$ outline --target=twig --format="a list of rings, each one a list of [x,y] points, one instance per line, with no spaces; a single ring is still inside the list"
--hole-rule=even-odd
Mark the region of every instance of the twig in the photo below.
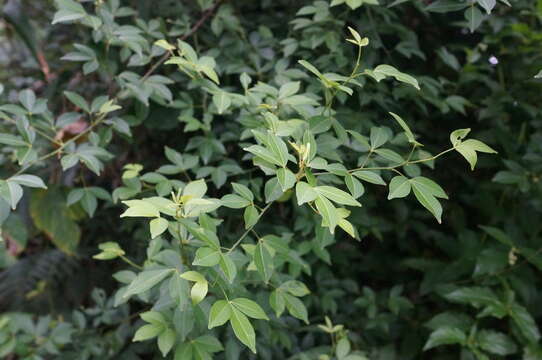
[[[213,6],[204,12],[201,17],[188,32],[179,38],[179,40],[184,41],[195,33],[204,24],[207,19],[211,17],[215,11],[221,4],[224,0],[217,0]],[[159,66],[160,66],[170,57],[172,53],[168,51],[155,63],[153,65],[144,75],[141,80],[143,82],[155,72]]]

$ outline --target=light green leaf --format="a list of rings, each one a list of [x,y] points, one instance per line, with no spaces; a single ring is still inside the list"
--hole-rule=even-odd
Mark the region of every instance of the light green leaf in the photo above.
[[[318,194],[324,196],[328,199],[333,201],[336,203],[345,205],[356,206],[361,206],[361,204],[357,201],[348,193],[342,190],[329,186],[318,186],[313,188]]]
[[[379,185],[383,185],[385,186],[386,184],[382,177],[378,174],[372,171],[362,170],[360,170],[355,172],[351,175],[353,175],[364,181],[374,184]]]
[[[125,210],[126,211],[119,216],[121,217],[159,217],[160,214],[157,208],[151,203],[146,201],[140,200],[130,200],[122,202],[129,207]]]
[[[254,201],[254,196],[251,190],[246,186],[242,184],[236,183],[235,182],[231,184],[234,190],[234,191],[242,197],[246,199],[251,202]]]
[[[204,180],[200,178],[200,180],[189,182],[183,190],[183,195],[186,196],[191,196],[194,198],[202,198],[205,194],[207,191],[207,186]]]
[[[277,317],[280,317],[283,312],[284,312],[285,308],[285,302],[282,291],[274,290],[271,294],[269,298],[269,302],[272,309],[274,310]]]
[[[328,227],[329,227],[331,233],[333,234],[336,226],[340,220],[337,213],[337,210],[327,198],[319,194],[315,200],[315,204],[318,211],[323,219],[322,225]]]
[[[418,201],[427,209],[433,214],[439,223],[441,223],[442,207],[438,201],[433,195],[432,192],[428,191],[427,187],[418,185],[419,183],[411,181],[411,185],[413,189],[415,195]]]
[[[298,206],[308,202],[314,201],[318,195],[318,193],[308,184],[304,182],[301,181],[297,183],[296,188],[296,194]]]
[[[244,208],[250,205],[251,203],[252,202],[238,195],[234,194],[228,194],[223,197],[222,196],[221,202],[223,206],[230,208],[237,209]]]
[[[161,269],[157,270],[147,270],[142,272],[138,274],[136,278],[131,282],[123,296],[125,298],[144,292],[150,289],[159,283],[171,274],[175,270],[171,269]]]
[[[278,166],[285,167],[288,161],[288,150],[286,145],[284,141],[279,137],[271,133],[267,133],[267,138],[269,146],[269,149],[275,158],[279,160]]]
[[[256,347],[255,334],[254,329],[251,324],[247,317],[240,311],[235,308],[232,308],[232,312],[230,320],[230,323],[235,334],[238,339],[244,344],[251,349],[252,353],[256,353]]]
[[[175,343],[175,340],[176,336],[175,331],[169,328],[168,328],[158,336],[158,345],[159,349],[161,352],[163,357],[165,357],[171,350]]]
[[[370,133],[370,141],[372,150],[376,149],[386,143],[389,139],[389,133],[384,128],[380,127],[372,127]]]
[[[280,285],[280,289],[285,291],[297,297],[302,297],[307,295],[311,292],[310,291],[305,284],[299,281],[295,280],[290,280]]]
[[[307,324],[309,324],[308,317],[308,313],[306,308],[302,301],[298,299],[298,298],[286,293],[283,294],[286,307],[291,315],[303,321]]]
[[[41,178],[38,177],[33,175],[23,174],[22,175],[14,176],[8,179],[7,181],[13,181],[21,185],[34,188],[40,188],[47,189],[47,187]]]
[[[244,150],[249,152],[258,157],[268,162],[279,166],[283,166],[281,162],[280,158],[276,157],[272,152],[263,147],[259,145],[253,145],[246,148],[244,148]]]
[[[404,130],[405,134],[406,135],[409,142],[418,146],[422,146],[422,144],[416,141],[414,135],[405,121],[398,115],[392,112],[388,112],[397,122],[402,128]]]
[[[157,336],[164,330],[164,326],[162,325],[148,324],[139,328],[136,332],[132,341],[135,342],[139,341],[143,341],[151,339]]]
[[[222,271],[230,283],[232,283],[235,278],[237,273],[237,269],[235,264],[229,255],[230,254],[221,254],[220,259],[219,265]]]
[[[401,198],[406,197],[410,193],[411,189],[411,185],[409,181],[406,177],[402,176],[396,176],[389,182],[389,191],[388,200],[395,198]]]
[[[295,175],[289,169],[285,168],[281,168],[279,169],[278,169],[276,174],[280,185],[283,192],[291,188],[295,185],[296,179]]]
[[[210,267],[214,266],[218,264],[220,260],[220,251],[206,247],[201,247],[196,251],[195,258],[192,264],[198,266]]]
[[[218,114],[222,114],[229,108],[231,104],[231,100],[229,95],[225,92],[221,91],[213,95],[213,102],[217,109],[218,113]]]
[[[259,304],[249,299],[245,298],[236,298],[230,302],[233,307],[239,310],[249,317],[256,319],[269,320],[269,319]]]
[[[255,206],[253,205],[249,205],[251,206],[246,207],[244,213],[245,230],[246,229],[248,229],[254,226],[258,221],[259,217],[259,213]]]
[[[273,272],[274,268],[273,260],[267,248],[262,241],[259,241],[255,248],[254,255],[254,263],[259,273],[262,277],[265,283],[268,283],[269,279],[270,279]]]
[[[208,329],[211,329],[215,327],[220,326],[226,323],[230,319],[232,311],[231,306],[228,301],[222,300],[218,300],[212,306],[209,314],[209,318]]]
[[[167,220],[163,218],[156,218],[150,221],[150,228],[151,238],[153,239],[160,235],[165,231],[167,230],[169,224]]]
[[[461,142],[455,146],[455,150],[459,152],[469,163],[471,166],[471,170],[474,170],[475,166],[477,162],[477,156],[476,152],[493,153],[497,153],[496,151],[488,146],[482,142],[474,139],[468,139]]]

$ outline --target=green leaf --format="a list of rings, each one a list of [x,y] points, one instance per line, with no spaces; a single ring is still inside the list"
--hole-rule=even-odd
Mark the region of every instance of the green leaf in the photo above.
[[[378,127],[372,127],[370,133],[370,142],[372,150],[376,149],[386,143],[389,139],[389,134],[384,128]]]
[[[488,15],[491,14],[491,9],[492,11],[495,6],[495,4],[498,2],[495,0],[477,0],[478,4],[480,4],[480,6],[484,8],[484,9]]]
[[[477,333],[476,339],[479,345],[482,349],[490,353],[498,355],[505,356],[516,353],[517,351],[517,347],[513,340],[508,336],[502,333],[490,330],[482,330]]]
[[[189,360],[193,359],[193,353],[194,347],[193,347],[191,342],[187,342],[178,345],[175,350],[175,353],[174,360]]]
[[[139,328],[136,332],[132,341],[135,342],[139,341],[143,341],[151,339],[157,336],[164,330],[164,326],[162,325],[148,324]]]
[[[190,196],[194,198],[202,198],[205,194],[207,191],[207,186],[204,180],[200,178],[200,180],[189,182],[183,190],[183,196]]]
[[[299,91],[300,87],[300,82],[298,81],[294,81],[296,82],[288,82],[282,85],[279,90],[279,100],[282,99],[286,98],[295,94]]]
[[[392,66],[383,64],[377,66],[374,70],[366,70],[365,73],[372,77],[376,80],[379,81],[387,77],[394,77],[398,81],[406,83],[413,86],[418,90],[420,89],[418,82],[415,78],[407,74],[401,72]]]
[[[439,223],[441,223],[442,207],[438,201],[435,197],[432,192],[428,191],[427,187],[418,185],[420,184],[411,180],[410,180],[412,188],[417,199],[423,206],[433,214]]]
[[[159,349],[161,352],[163,357],[164,357],[170,352],[174,345],[176,336],[175,331],[169,328],[168,328],[158,336],[158,345]]]
[[[87,101],[80,95],[76,93],[68,91],[64,91],[64,95],[75,105],[83,110],[88,113],[90,113],[90,107]]]
[[[61,22],[71,21],[83,18],[87,15],[85,10],[82,5],[77,2],[73,0],[56,0],[57,5],[59,9],[55,14],[52,24],[55,24]]]
[[[232,185],[234,191],[242,197],[250,202],[254,202],[254,196],[252,192],[247,186],[237,183],[233,182]]]
[[[195,258],[192,264],[198,266],[211,267],[216,265],[219,263],[221,254],[218,250],[207,247],[201,247],[196,251]]]
[[[254,255],[254,263],[259,273],[263,279],[266,284],[269,280],[273,272],[274,268],[273,260],[267,248],[262,241],[259,241],[255,248]]]
[[[411,184],[407,178],[403,176],[396,176],[389,182],[389,191],[388,200],[395,198],[401,198],[406,197],[410,193],[411,189]]]
[[[13,181],[21,185],[34,188],[40,188],[47,189],[47,187],[44,183],[42,179],[36,176],[32,175],[23,174],[21,175],[14,176],[8,179],[8,181]]]
[[[142,313],[140,316],[143,320],[149,323],[156,325],[166,325],[166,320],[163,315],[159,312],[155,311],[149,311]]]
[[[291,188],[295,185],[296,179],[295,175],[289,169],[285,168],[282,168],[278,169],[276,174],[280,185],[283,192],[286,191]]]
[[[456,11],[464,9],[469,4],[466,2],[458,2],[454,0],[438,0],[433,2],[425,8],[426,11],[439,13],[443,13]]]
[[[190,294],[193,305],[197,305],[199,303],[204,299],[208,292],[208,283],[207,281],[201,282],[196,282],[192,287]]]
[[[103,251],[102,252],[98,254],[93,256],[93,258],[101,260],[108,260],[116,258],[125,255],[125,253],[118,244],[119,243],[113,242],[107,242],[99,244],[99,249]]]
[[[232,283],[235,278],[237,273],[237,269],[235,264],[231,258],[229,254],[221,254],[220,258],[219,265],[222,271],[230,283]]]
[[[435,347],[443,345],[456,344],[465,345],[467,341],[467,337],[464,332],[459,329],[451,327],[442,327],[432,332],[428,340],[424,346],[423,350],[426,351]]]
[[[274,290],[271,294],[269,298],[269,301],[270,305],[275,312],[276,316],[279,317],[281,316],[285,309],[285,302],[282,291]]]
[[[344,337],[338,341],[337,344],[335,351],[336,357],[340,360],[345,358],[349,353],[351,348],[350,343],[346,337]]]
[[[461,141],[463,139],[470,133],[471,129],[470,128],[466,128],[464,129],[460,129],[453,131],[450,135],[450,141],[452,145],[454,147],[458,145]]]
[[[323,196],[332,201],[339,204],[354,206],[361,206],[361,204],[357,201],[348,193],[339,189],[329,186],[318,186],[314,187],[314,191],[316,191],[319,195]]]
[[[159,211],[156,206],[151,203],[147,201],[141,200],[129,200],[127,201],[123,201],[124,205],[130,206],[125,210],[126,211],[119,216],[121,217],[159,217],[160,215]]]
[[[315,200],[315,204],[318,211],[323,219],[323,226],[329,227],[331,233],[333,234],[334,230],[337,225],[339,221],[337,210],[327,198],[319,194]]]
[[[232,312],[230,320],[230,323],[235,334],[238,339],[244,344],[251,349],[252,353],[256,353],[256,347],[255,334],[254,329],[251,324],[247,317],[240,311],[235,308],[232,308]]]
[[[245,230],[246,229],[248,229],[254,226],[258,221],[259,217],[259,213],[255,206],[253,205],[249,205],[251,206],[246,207],[244,213]]]
[[[417,146],[422,146],[422,144],[416,141],[414,135],[405,121],[398,115],[392,112],[388,112],[394,118],[404,131],[407,138],[409,142]]]
[[[322,78],[322,75],[319,70],[307,61],[305,60],[299,60],[298,63],[304,67],[319,78]]]
[[[232,311],[231,306],[228,301],[222,300],[218,300],[212,306],[209,314],[209,318],[208,329],[211,329],[215,327],[220,326],[226,323],[230,319]]]
[[[469,29],[472,34],[481,24],[484,18],[482,12],[473,4],[466,10],[464,16],[468,24]]]
[[[442,188],[442,187],[432,180],[425,177],[419,176],[409,180],[412,186],[417,188],[438,198],[448,199],[447,195]]]
[[[196,348],[196,353],[200,352],[211,353],[215,353],[224,350],[223,346],[218,339],[213,336],[209,335],[204,335],[195,339],[193,342]],[[200,358],[205,359],[205,356]],[[200,355],[202,354],[197,354]]]
[[[285,291],[297,297],[302,297],[307,295],[311,292],[310,291],[305,284],[299,281],[295,280],[290,280],[280,285],[280,289]]]
[[[165,231],[167,230],[169,224],[167,220],[163,218],[156,218],[150,221],[150,228],[151,238],[153,239],[160,235]]]
[[[384,181],[380,175],[374,172],[365,170],[360,170],[355,172],[351,175],[353,175],[364,181],[374,184],[379,185],[386,185],[385,181]]]
[[[245,298],[236,298],[230,302],[233,307],[239,310],[249,317],[256,319],[269,320],[269,319],[261,307],[255,302],[249,299]]]
[[[530,343],[536,343],[540,340],[541,336],[537,324],[531,315],[526,308],[515,303],[510,306],[508,310],[510,316],[518,327],[523,335],[527,338]]]
[[[363,184],[358,180],[354,177],[349,174],[345,176],[345,183],[348,188],[354,199],[356,199],[363,195],[365,191]]]
[[[20,137],[8,134],[0,134],[0,144],[3,144],[13,146],[28,146],[29,144],[20,138]]]
[[[281,162],[280,158],[276,157],[272,152],[263,147],[259,145],[253,145],[251,146],[243,149],[262,159],[269,163],[277,165],[282,167],[283,166]]]
[[[237,209],[244,208],[250,205],[251,203],[252,202],[238,195],[232,194],[228,194],[221,198],[221,202],[223,206],[230,208]]]
[[[51,187],[47,190],[36,190],[32,192],[30,203],[30,214],[37,228],[45,233],[50,240],[55,244],[55,246],[64,252],[70,254],[74,253],[80,240],[81,234],[81,230],[73,218],[73,214],[67,205],[62,191],[57,187]]]
[[[308,313],[306,308],[302,301],[298,299],[298,298],[286,293],[283,294],[286,307],[291,315],[303,321],[307,324],[309,324],[308,317]]]
[[[496,151],[488,146],[482,142],[474,139],[469,139],[459,143],[455,146],[455,150],[459,152],[469,163],[471,166],[471,170],[474,170],[477,160],[477,156],[476,152],[491,153],[497,153]]]
[[[267,133],[267,137],[269,148],[275,159],[278,159],[278,166],[285,167],[288,161],[288,150],[286,145],[283,140],[279,137],[271,133]]]
[[[318,193],[308,184],[304,182],[301,181],[297,183],[296,188],[296,194],[298,206],[308,202],[314,201],[318,195]]]
[[[34,91],[30,89],[22,90],[19,94],[19,99],[20,103],[24,106],[29,113],[32,113],[35,105],[36,103],[36,97]]]
[[[171,269],[160,269],[158,270],[146,270],[138,274],[136,278],[131,282],[123,296],[125,299],[133,295],[139,294],[149,290],[159,283],[171,274],[175,270]]]
[[[231,100],[229,95],[225,92],[221,91],[213,95],[213,102],[217,109],[218,113],[218,114],[222,114],[229,108],[231,104]]]

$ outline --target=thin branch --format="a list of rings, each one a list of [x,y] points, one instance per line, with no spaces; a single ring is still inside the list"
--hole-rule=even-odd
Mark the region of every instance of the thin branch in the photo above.
[[[190,37],[199,30],[199,29],[206,21],[206,20],[210,18],[223,1],[224,0],[217,0],[215,4],[210,8],[204,12],[201,17],[193,26],[188,32],[179,38],[179,40],[183,41]],[[173,53],[168,51],[144,74],[141,81],[143,82],[155,72]]]
[[[274,202],[271,202],[265,206],[259,215],[257,221],[253,224],[255,225],[250,226],[237,241],[228,251],[228,253],[231,253],[241,242],[248,234],[248,233],[252,231],[253,227],[257,224],[260,219],[268,209],[273,203]]]

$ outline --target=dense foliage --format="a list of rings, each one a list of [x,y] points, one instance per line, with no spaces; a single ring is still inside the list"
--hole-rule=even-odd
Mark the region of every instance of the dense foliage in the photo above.
[[[0,359],[315,359],[324,360],[463,359],[542,359],[540,338],[542,249],[539,241],[542,229],[542,121],[539,107],[542,1],[524,0],[346,0],[286,1],[71,0],[37,1],[3,0],[0,33],[0,217],[2,241],[0,249]]]

